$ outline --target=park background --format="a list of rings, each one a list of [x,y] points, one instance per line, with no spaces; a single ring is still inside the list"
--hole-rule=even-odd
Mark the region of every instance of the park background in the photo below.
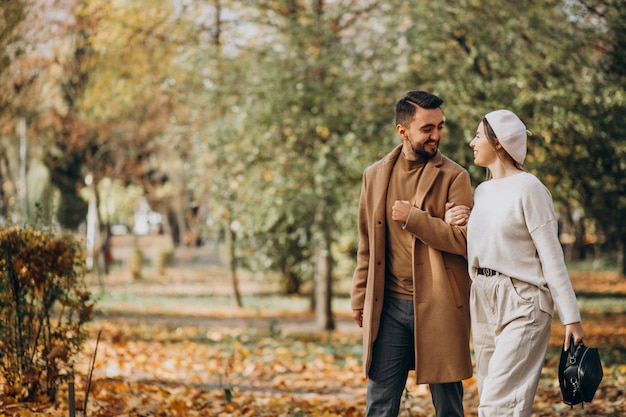
[[[356,248],[356,209],[363,169],[397,144],[393,124],[393,105],[408,89],[428,89],[445,99],[446,133],[439,149],[468,169],[474,187],[485,178],[485,171],[474,166],[468,144],[482,115],[498,107],[516,111],[532,132],[526,166],[550,188],[559,217],[561,239],[588,328],[589,341],[605,351],[605,388],[584,411],[588,415],[620,415],[624,410],[624,283],[626,240],[626,113],[624,107],[626,79],[626,4],[623,0],[499,1],[453,1],[141,0],[11,0],[0,3],[0,226],[28,224],[72,233],[85,244],[89,284],[97,304],[92,339],[85,347],[85,357],[94,352],[96,329],[104,329],[88,415],[362,415],[365,382],[360,376],[358,331],[349,322],[348,293]],[[576,414],[560,403],[554,375],[559,336],[556,325],[535,415]],[[429,415],[428,397],[419,386],[407,390],[405,415]],[[60,394],[56,404],[29,404],[31,412],[62,416],[64,397]],[[475,412],[475,381],[468,381],[468,414]],[[3,413],[26,413],[22,406],[3,402]],[[78,388],[84,388],[85,369],[77,377]]]

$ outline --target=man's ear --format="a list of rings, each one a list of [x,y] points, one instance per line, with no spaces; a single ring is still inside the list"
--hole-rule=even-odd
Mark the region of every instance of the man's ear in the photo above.
[[[400,137],[404,140],[408,139],[407,138],[406,133],[406,128],[401,124],[397,124],[396,126],[396,130]]]

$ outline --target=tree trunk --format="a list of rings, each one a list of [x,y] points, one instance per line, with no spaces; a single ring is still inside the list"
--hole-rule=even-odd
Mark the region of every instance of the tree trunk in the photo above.
[[[301,283],[298,275],[293,272],[291,268],[291,265],[285,257],[281,261],[281,272],[283,284],[282,287],[286,295],[292,295],[300,293],[300,289]]]
[[[98,208],[99,206],[96,181],[93,175],[89,174],[85,180],[89,195],[87,216],[86,239],[86,266],[89,271],[93,271],[97,267],[96,262],[99,240],[100,225],[99,212]]]
[[[90,204],[88,213],[88,221],[93,229],[91,233],[93,240],[91,248],[91,266],[97,277],[102,293],[105,289],[104,275],[108,274],[107,256],[106,252],[110,246],[108,225],[103,225],[99,211],[100,203],[100,197],[96,183],[92,178],[92,183],[88,184],[90,195]]]
[[[164,231],[167,235],[171,236],[174,246],[178,246],[183,243],[180,237],[179,226],[176,213],[176,208],[175,210],[173,201],[166,209],[166,218],[167,220],[164,225]]]
[[[177,225],[176,230],[178,233],[177,239],[183,246],[187,243],[185,238],[187,230],[184,212],[184,195],[177,195],[174,199],[175,220]]]
[[[6,218],[8,214],[9,210],[9,199],[8,197],[11,193],[8,188],[9,184],[15,183],[11,177],[11,164],[10,164],[6,149],[3,149],[0,153],[0,182],[7,185],[6,190],[5,187],[0,187],[0,218]]]
[[[317,266],[315,274],[314,288],[315,294],[315,311],[316,323],[319,329],[324,330],[335,330],[335,325],[332,313],[332,274],[331,239],[329,231],[325,231],[323,238],[320,243],[319,251],[317,254]]]
[[[23,117],[18,120],[18,124],[16,129],[18,133],[20,143],[19,150],[19,175],[18,200],[20,208],[20,222],[26,224],[28,220],[27,177],[27,156],[28,152],[27,147],[27,128],[26,119]]]
[[[625,263],[626,255],[626,236],[622,236],[622,237],[618,242],[618,256],[617,263],[619,267],[619,271],[621,272],[622,277],[626,277],[626,261]]]
[[[232,298],[236,306],[240,308],[244,306],[243,305],[239,288],[238,267],[237,259],[236,254],[236,232],[232,230],[231,224],[228,224],[226,228],[226,237],[228,250],[229,266],[231,276],[232,290]]]

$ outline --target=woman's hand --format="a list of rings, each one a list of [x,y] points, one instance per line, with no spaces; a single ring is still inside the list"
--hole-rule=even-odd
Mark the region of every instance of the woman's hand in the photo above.
[[[581,322],[578,322],[565,325],[565,339],[564,346],[565,346],[564,350],[567,351],[569,347],[569,342],[572,337],[574,342],[575,347],[583,341],[584,331]]]
[[[457,226],[462,226],[466,225],[471,211],[469,207],[462,205],[457,205],[453,202],[447,202],[445,205],[446,212],[445,213],[444,220],[449,224]]]

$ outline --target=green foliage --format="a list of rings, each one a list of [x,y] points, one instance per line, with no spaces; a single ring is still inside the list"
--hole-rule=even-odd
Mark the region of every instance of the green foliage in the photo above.
[[[619,248],[626,239],[625,209],[626,175],[624,137],[624,77],[626,69],[623,22],[625,17],[623,0],[562,1],[556,0],[518,3],[499,0],[484,2],[467,0],[458,2],[437,2],[426,5],[418,1],[406,2],[403,11],[409,17],[395,28],[397,39],[410,40],[406,46],[408,65],[405,75],[406,85],[424,86],[443,96],[448,134],[440,146],[443,151],[469,170],[475,185],[484,180],[485,170],[474,165],[468,143],[472,139],[481,116],[497,108],[508,108],[519,114],[533,133],[525,166],[546,183],[558,205],[566,212],[578,211],[583,219],[593,218],[610,246]]]
[[[2,2],[2,18],[0,18],[0,45],[4,46],[11,37],[14,36],[14,29],[24,18],[24,13],[25,1],[17,0],[12,1],[6,1]],[[0,50],[0,74],[10,65],[10,58],[3,46]],[[0,107],[4,107],[5,103],[1,103]]]
[[[84,326],[91,318],[93,304],[84,284],[84,262],[79,243],[70,236],[55,237],[42,231],[31,228],[12,227],[0,230],[0,313],[4,319],[0,323],[0,372],[3,376],[3,393],[22,401],[44,398],[53,400],[60,384],[73,378],[73,361],[87,335]]]
[[[256,7],[260,29],[274,40],[273,47],[254,41],[249,43],[245,52],[235,57],[224,56],[221,63],[228,64],[228,73],[216,73],[216,84],[221,86],[217,98],[225,111],[212,125],[209,146],[219,172],[228,172],[229,176],[217,175],[212,180],[216,217],[225,212],[230,223],[237,222],[240,264],[258,270],[267,269],[279,271],[294,285],[312,278],[318,249],[323,243],[353,233],[361,174],[364,168],[382,153],[381,144],[393,131],[393,62],[379,43],[386,33],[383,27],[377,27],[373,22],[385,8],[373,3],[308,5],[300,4],[289,7],[281,3],[266,2]],[[376,71],[389,71],[387,80],[380,80]],[[246,78],[245,90],[238,80]],[[223,92],[229,87],[233,89],[227,97]],[[240,97],[235,105],[231,104],[232,97]]]
[[[428,2],[413,0],[397,3],[370,0],[301,2],[279,0],[192,2],[79,0],[73,12],[72,40],[55,39],[54,57],[45,62],[55,71],[38,71],[45,64],[18,56],[0,81],[0,93],[28,111],[29,138],[40,139],[52,181],[60,192],[58,221],[64,226],[76,227],[86,215],[84,202],[72,199],[87,172],[93,175],[101,197],[102,223],[124,220],[133,209],[131,198],[115,204],[114,189],[136,183],[154,208],[170,220],[170,225],[181,237],[191,229],[236,230],[235,264],[259,271],[276,270],[300,283],[311,279],[321,242],[332,242],[329,249],[335,264],[354,257],[356,210],[362,170],[399,142],[393,127],[393,105],[408,89],[428,89],[444,97],[447,132],[440,149],[469,170],[475,185],[484,179],[484,170],[474,165],[469,144],[481,115],[502,106],[518,112],[533,132],[526,166],[546,182],[563,213],[580,212],[587,223],[595,222],[612,249],[626,239],[626,185],[624,107],[625,45],[623,0],[476,1],[472,0]],[[17,181],[9,165],[12,158],[0,159],[3,182]],[[15,114],[8,112],[2,142],[11,143]],[[44,31],[24,31],[28,47],[35,50]],[[32,72],[47,88],[27,88],[21,84]],[[47,27],[35,12],[22,27]],[[59,108],[53,106],[61,91],[66,93]],[[19,204],[12,191],[3,201]],[[50,99],[42,100],[41,91],[51,91]],[[341,273],[351,270],[346,261]]]
[[[131,227],[134,223],[134,211],[140,204],[145,191],[142,188],[133,184],[125,185],[121,180],[108,178],[104,178],[99,183],[97,189],[98,195],[104,197],[99,206],[99,213],[102,223],[111,225],[118,224],[124,225]],[[90,188],[83,188],[80,193],[81,197],[85,202],[89,201]]]
[[[576,13],[575,2],[535,1],[523,5],[499,0],[487,3],[468,0],[459,2],[405,2],[396,8],[384,3],[321,2],[317,6],[262,1],[237,12],[243,20],[250,14],[255,16],[254,28],[263,36],[250,37],[214,61],[208,61],[213,88],[206,90],[213,120],[207,120],[208,146],[206,165],[211,175],[211,191],[214,218],[237,222],[239,264],[256,270],[269,269],[297,275],[301,281],[310,279],[314,257],[322,235],[332,235],[334,249],[354,251],[356,207],[362,170],[398,142],[393,129],[393,104],[406,89],[428,89],[442,95],[448,133],[440,149],[469,170],[475,185],[484,179],[484,170],[474,165],[468,145],[483,114],[498,107],[510,108],[520,114],[533,132],[526,166],[546,182],[558,203],[569,210],[585,208],[585,215],[595,217],[615,238],[624,235],[612,226],[619,223],[621,211],[605,212],[621,206],[623,192],[622,141],[609,139],[609,132],[620,133],[619,110],[623,110],[623,88],[608,84],[600,61],[612,59],[614,69],[621,54],[599,54],[603,31],[616,38],[615,45],[621,46],[615,8],[607,8],[606,25],[598,17]],[[225,24],[221,40],[235,33]],[[224,51],[223,45],[216,45],[214,58]],[[336,262],[344,253],[332,253]]]

